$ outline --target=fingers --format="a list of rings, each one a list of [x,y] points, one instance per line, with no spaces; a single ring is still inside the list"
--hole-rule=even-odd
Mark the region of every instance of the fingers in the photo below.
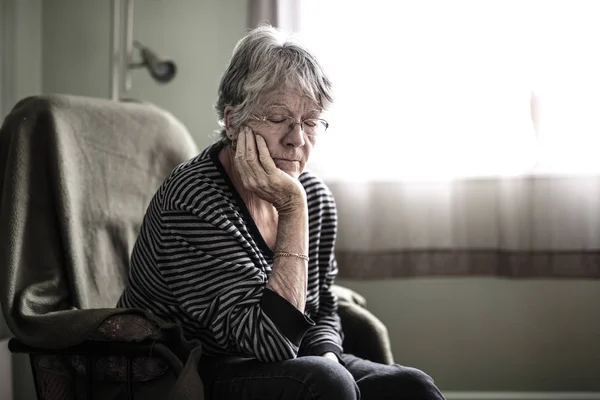
[[[235,158],[235,164],[245,187],[251,189],[256,187],[266,174],[264,169],[258,159],[257,146],[254,132],[248,127],[243,127],[239,134]]]
[[[261,135],[256,135],[256,141],[258,152],[258,157],[261,164],[267,174],[271,175],[278,170],[273,160],[270,155],[265,139]]]
[[[258,166],[258,159],[256,141],[256,136],[252,130],[252,129],[248,127],[244,127],[242,133],[245,137],[245,141],[246,151],[245,157],[246,161],[254,166]]]
[[[248,186],[251,176],[250,171],[251,169],[248,164],[246,157],[247,138],[245,132],[246,128],[242,128],[242,130],[238,133],[236,150],[234,159],[234,163],[237,170],[244,185]]]
[[[240,160],[244,158],[245,154],[245,150],[246,144],[245,146],[246,139],[244,134],[243,133],[243,129],[237,136],[237,143],[235,156],[236,160]]]
[[[305,202],[305,195],[300,183],[277,168],[271,155],[264,137],[254,133],[250,127],[244,127],[239,132],[234,161],[234,165],[244,188],[256,194],[261,198],[273,204],[280,213],[285,213],[298,205],[300,200]]]

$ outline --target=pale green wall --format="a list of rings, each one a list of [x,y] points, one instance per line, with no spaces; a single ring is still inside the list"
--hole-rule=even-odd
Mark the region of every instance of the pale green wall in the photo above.
[[[42,57],[41,49],[42,21],[42,0],[0,0],[0,28],[2,32],[3,47],[2,56],[2,68],[3,78],[0,82],[0,92],[1,100],[0,118],[3,118],[19,99],[42,92],[42,79],[41,75]],[[0,341],[0,399],[12,391],[15,399],[24,400],[34,399],[35,395],[32,389],[30,369],[27,356],[13,356],[12,361],[7,348],[7,341]],[[8,330],[1,315],[0,317],[0,337],[4,337],[8,334]],[[12,375],[6,366],[12,365]]]
[[[2,58],[2,73],[6,74],[0,83],[0,94],[2,101],[1,118],[5,115],[20,98],[33,94],[38,94],[42,91],[41,68],[41,25],[42,7],[41,0],[3,0],[0,4],[0,12],[3,17],[0,21],[0,28],[3,32],[0,36],[4,42]]]
[[[216,100],[218,82],[235,44],[244,33],[247,14],[246,0],[137,0],[134,6],[134,38],[161,55],[173,58],[178,65],[178,74],[172,82],[162,85],[153,81],[145,70],[136,70],[132,72],[133,89],[127,96],[153,102],[173,112],[188,128],[201,147],[209,143],[211,133],[218,128],[213,105]],[[43,61],[42,72],[44,92],[67,93],[90,96],[109,97],[110,2],[106,0],[45,0],[43,10]]]
[[[133,71],[133,89],[130,96],[149,100],[171,111],[182,120],[194,137],[201,148],[213,141],[210,135],[218,128],[213,106],[217,98],[217,90],[220,78],[231,55],[235,43],[243,36],[246,25],[246,0],[206,0],[148,1],[144,2],[137,0],[135,11],[134,37],[155,50],[158,54],[171,57],[177,61],[178,75],[172,82],[166,85],[155,84],[145,70]]]
[[[109,83],[110,10],[110,0],[43,0],[42,72],[43,88],[44,93],[61,93],[97,97],[108,97]]]
[[[381,318],[389,330],[396,362],[418,367],[429,373],[444,390],[501,391],[600,391],[600,281],[587,280],[537,280],[533,279],[511,280],[499,278],[419,278],[411,279],[375,281],[355,281],[341,280],[337,283],[354,289],[366,297],[369,309]]]

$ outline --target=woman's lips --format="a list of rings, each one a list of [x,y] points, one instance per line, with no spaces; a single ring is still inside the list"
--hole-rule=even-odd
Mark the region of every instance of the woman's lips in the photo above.
[[[286,162],[293,163],[297,163],[300,161],[296,160],[293,160],[281,158],[273,158],[274,161]]]
[[[274,158],[274,162],[276,166],[280,169],[290,171],[296,171],[300,168],[299,165],[299,161],[279,158]]]
[[[279,158],[274,158],[274,162],[276,167],[281,170],[293,177],[297,177],[301,172],[301,168],[300,161],[296,160],[292,160]]]

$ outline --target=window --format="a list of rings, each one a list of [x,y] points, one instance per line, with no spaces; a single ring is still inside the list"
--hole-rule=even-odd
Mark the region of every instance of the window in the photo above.
[[[596,156],[600,134],[600,27],[596,1],[491,0],[413,1],[372,0],[366,1],[304,0],[302,4],[301,35],[319,57],[335,84],[336,104],[327,118],[332,124],[316,148],[311,165],[323,178],[331,180],[446,180],[465,177],[514,176],[530,174],[580,174],[600,172],[600,157]]]

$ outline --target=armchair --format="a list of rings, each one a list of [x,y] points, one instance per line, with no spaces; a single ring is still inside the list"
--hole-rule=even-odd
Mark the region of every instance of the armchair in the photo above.
[[[9,344],[10,351],[29,354],[38,399],[102,399],[135,398],[203,399],[203,387],[196,367],[202,344],[185,338],[180,327],[163,322],[143,310],[113,308],[126,282],[130,255],[146,208],[157,188],[175,166],[197,154],[197,149],[185,127],[175,117],[156,106],[131,102],[125,103],[73,96],[52,95],[26,98],[17,104],[6,118],[0,131],[0,301],[7,324],[14,337]],[[349,351],[368,359],[388,363],[392,361],[387,333],[380,321],[366,310],[363,298],[348,289],[336,287],[340,302],[340,311]],[[371,343],[367,349],[359,343]]]

